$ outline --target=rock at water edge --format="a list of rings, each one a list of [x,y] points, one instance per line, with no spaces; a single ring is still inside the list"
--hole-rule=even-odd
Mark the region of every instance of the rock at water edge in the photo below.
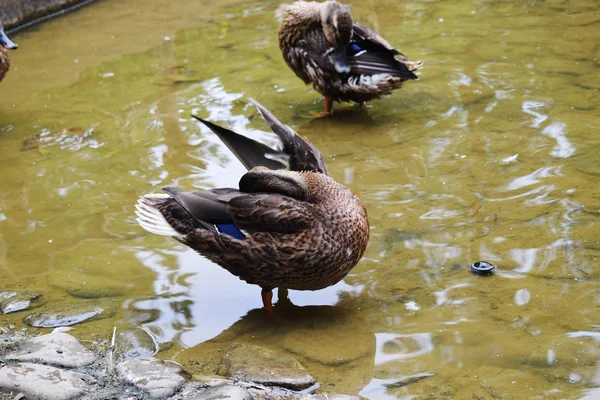
[[[69,334],[58,332],[49,334],[40,336],[31,339],[24,343],[19,350],[10,353],[5,356],[3,360],[10,361],[30,362],[53,365],[68,368],[74,368],[88,365],[96,361],[96,355],[86,348],[75,338]]]
[[[286,354],[262,347],[243,343],[233,343],[225,353],[218,369],[218,374],[224,376],[237,380],[243,380],[268,385],[285,387],[289,389],[298,390],[304,389],[313,385],[315,380],[296,359]]]
[[[77,398],[92,389],[95,379],[88,375],[59,369],[54,367],[36,364],[26,363],[8,365],[0,368],[0,391],[8,392],[23,393],[25,397],[40,400],[69,400]]]
[[[220,385],[208,388],[197,394],[189,398],[189,400],[253,400],[253,398],[248,391],[240,387],[232,385],[224,384],[226,385]]]
[[[185,380],[181,375],[183,369],[177,365],[169,364],[154,358],[140,358],[127,360],[117,364],[116,371],[121,378],[149,394],[152,399],[163,399],[172,395],[183,386]]]

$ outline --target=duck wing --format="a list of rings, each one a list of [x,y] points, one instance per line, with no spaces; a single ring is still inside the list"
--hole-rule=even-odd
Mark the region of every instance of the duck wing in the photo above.
[[[196,229],[204,229],[214,234],[227,233],[239,239],[246,236],[237,228],[227,209],[227,202],[237,196],[246,194],[236,189],[228,188],[223,188],[194,192],[186,192],[176,188],[167,187],[162,190],[167,194],[150,194],[141,197],[136,205],[137,222],[145,229],[150,232],[161,235],[179,237],[183,237]]]
[[[214,132],[227,146],[248,170],[258,166],[263,166],[273,170],[280,169],[288,169],[294,171],[311,171],[329,175],[324,159],[319,151],[307,140],[298,135],[293,129],[279,121],[272,113],[254,99],[250,99],[263,118],[280,140],[283,150],[276,150],[254,140],[194,116],[197,120],[201,122]]]
[[[314,221],[316,217],[309,205],[294,198],[277,193],[246,193],[230,188],[222,188],[198,192],[186,192],[179,189],[166,187],[162,189],[168,194],[152,194],[141,197],[136,206],[137,221],[145,230],[156,234],[175,237],[185,242],[187,236],[199,229],[213,235],[225,235],[238,239],[244,239],[248,233],[262,232],[293,233],[309,227]]]
[[[285,195],[270,193],[254,193],[238,196],[230,200],[227,204],[227,209],[235,223],[239,228],[253,232],[265,232],[294,233],[313,226],[316,216],[308,204],[304,202]]]
[[[415,80],[419,78],[413,71],[417,70],[423,64],[420,62],[411,62],[400,52],[394,48],[384,39],[380,35],[366,27],[358,23],[354,23],[353,28],[353,39],[350,45],[349,52],[349,64],[351,67],[351,75],[364,75],[387,74],[405,79],[410,79]]]

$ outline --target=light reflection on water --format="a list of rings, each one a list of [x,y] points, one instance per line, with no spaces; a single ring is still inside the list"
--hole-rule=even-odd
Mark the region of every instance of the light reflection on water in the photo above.
[[[20,51],[14,54],[13,68],[0,87],[0,162],[4,171],[0,205],[0,279],[4,288],[43,290],[51,303],[88,301],[72,294],[102,296],[121,310],[113,318],[75,326],[73,333],[91,339],[106,339],[117,323],[141,323],[163,344],[175,344],[160,356],[177,359],[192,368],[202,359],[211,373],[215,355],[234,341],[247,341],[285,351],[297,357],[328,391],[362,395],[370,399],[413,398],[596,398],[600,381],[598,266],[600,253],[598,130],[598,11],[596,2],[378,1],[352,4],[353,16],[375,28],[412,58],[426,60],[421,81],[409,84],[389,99],[368,104],[362,112],[349,105],[338,105],[334,118],[312,122],[301,117],[323,106],[318,95],[303,86],[283,63],[276,42],[278,2],[199,2],[164,5],[155,0],[104,1],[19,35]],[[136,225],[132,210],[137,196],[168,186],[196,189],[236,185],[244,169],[217,137],[190,117],[193,113],[272,145],[276,140],[246,100],[251,95],[322,150],[333,176],[359,194],[368,207],[372,232],[369,249],[363,260],[342,283],[319,292],[293,292],[280,307],[283,323],[266,320],[260,308],[259,288],[247,285],[170,239],[148,235]],[[485,259],[499,266],[494,277],[478,277],[467,272],[470,263]],[[431,373],[435,375],[398,388],[391,387],[401,378]],[[155,311],[156,318],[142,322],[129,317],[139,310]],[[20,328],[22,312],[2,318]],[[91,44],[81,51],[82,35]]]

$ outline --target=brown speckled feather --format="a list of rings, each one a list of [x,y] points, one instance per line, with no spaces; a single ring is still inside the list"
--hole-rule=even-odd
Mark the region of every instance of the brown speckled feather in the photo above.
[[[247,282],[268,289],[278,287],[300,290],[318,290],[337,283],[358,263],[366,248],[369,236],[367,213],[360,199],[348,189],[329,176],[322,155],[312,144],[299,136],[289,127],[283,124],[258,103],[254,102],[264,118],[280,138],[293,170],[271,170],[264,166],[256,166],[241,177],[239,189],[223,188],[200,192],[185,192],[171,188],[164,189],[169,195],[147,195],[139,199],[137,210],[139,224],[150,232],[173,237]],[[269,149],[235,138],[237,134],[211,124],[206,124],[221,137],[225,137],[235,154],[251,163],[261,163],[261,155],[250,157],[242,153],[251,150],[270,153]]]
[[[335,68],[331,55],[335,47],[327,38],[321,18],[324,3],[297,1],[285,11],[279,33],[279,44],[284,59],[290,68],[307,84],[311,84],[316,91],[337,101],[352,101],[360,103],[390,95],[392,91],[400,88],[405,81],[419,79],[414,72],[423,66],[421,61],[411,62],[377,33],[356,22],[352,26],[353,33],[351,42],[347,44],[347,61],[350,68],[348,73],[338,72]]]
[[[7,73],[10,67],[10,57],[7,50],[1,46],[0,47],[0,80],[1,82],[5,75]]]

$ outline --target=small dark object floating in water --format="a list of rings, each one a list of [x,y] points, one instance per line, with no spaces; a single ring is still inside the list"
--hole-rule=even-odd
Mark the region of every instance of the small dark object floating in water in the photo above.
[[[471,265],[471,270],[474,274],[483,275],[492,275],[496,267],[492,264],[488,262],[484,261],[477,261]]]

